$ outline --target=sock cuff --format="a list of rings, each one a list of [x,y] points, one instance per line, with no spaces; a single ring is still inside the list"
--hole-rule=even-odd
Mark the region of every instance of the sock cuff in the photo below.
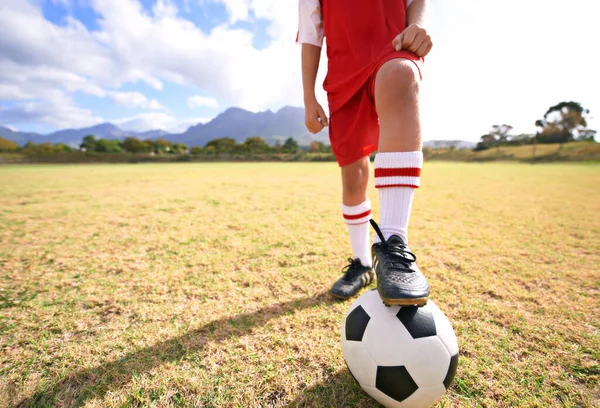
[[[361,224],[369,221],[371,217],[371,203],[368,199],[362,203],[355,206],[347,206],[342,203],[342,210],[344,221],[347,224],[352,225]]]
[[[423,155],[422,151],[414,151],[412,152],[388,152],[376,154],[374,162],[375,168],[422,168],[423,164]]]
[[[423,164],[423,155],[422,151],[416,151],[412,152],[394,152],[378,153],[375,157],[375,188],[406,187],[419,188],[421,171]]]

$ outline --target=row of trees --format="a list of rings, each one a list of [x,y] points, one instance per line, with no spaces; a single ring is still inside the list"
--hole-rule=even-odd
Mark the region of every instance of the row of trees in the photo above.
[[[595,141],[596,130],[588,129],[586,119],[589,115],[590,111],[582,107],[580,103],[574,102],[562,102],[553,106],[547,110],[542,119],[536,120],[535,125],[538,129],[535,135],[527,134],[523,134],[515,135],[511,134],[513,127],[505,124],[501,125],[494,125],[488,134],[481,136],[480,140],[475,149],[476,151],[490,149],[488,148],[511,145],[563,143],[574,141]]]
[[[249,137],[243,143],[238,143],[235,139],[227,137],[215,139],[209,142],[203,147],[197,146],[190,148],[184,144],[171,142],[161,138],[154,140],[142,140],[132,137],[128,137],[123,140],[99,139],[92,135],[86,135],[80,144],[75,148],[65,144],[40,143],[36,144],[29,142],[20,148],[15,142],[0,137],[0,152],[19,152],[27,154],[46,154],[79,151],[103,153],[121,153],[125,152],[139,154],[224,154],[253,154],[276,153],[296,153],[301,150],[296,140],[291,137],[285,140],[283,144],[278,140],[274,146],[269,145],[263,138],[257,136]],[[326,153],[331,152],[330,147],[321,142],[313,141],[308,147],[308,151],[314,153]]]

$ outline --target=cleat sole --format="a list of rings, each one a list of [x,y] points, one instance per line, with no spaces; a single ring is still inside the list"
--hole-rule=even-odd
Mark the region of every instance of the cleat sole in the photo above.
[[[382,300],[385,306],[425,306],[427,303],[428,297],[415,298],[405,299],[391,299],[382,297]]]

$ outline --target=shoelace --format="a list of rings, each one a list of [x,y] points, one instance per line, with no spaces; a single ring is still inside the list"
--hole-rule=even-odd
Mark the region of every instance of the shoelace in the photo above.
[[[413,272],[415,271],[409,267],[412,263],[416,262],[416,257],[412,252],[408,251],[406,245],[402,242],[396,242],[392,243],[386,240],[378,226],[374,220],[370,218],[370,222],[380,239],[382,246],[385,250],[383,253],[384,257],[384,262],[389,269],[406,272]]]
[[[344,274],[344,279],[348,281],[351,281],[358,277],[362,272],[361,273],[360,267],[363,265],[360,263],[360,259],[356,259],[348,258],[348,260],[349,264],[344,267],[342,271]]]

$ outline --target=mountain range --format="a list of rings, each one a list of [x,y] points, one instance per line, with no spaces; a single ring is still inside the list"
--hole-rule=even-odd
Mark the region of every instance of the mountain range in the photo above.
[[[226,110],[206,124],[199,124],[192,126],[182,133],[171,133],[161,130],[152,130],[144,132],[139,132],[124,130],[113,124],[105,123],[81,129],[70,129],[60,130],[46,135],[35,133],[14,131],[5,127],[0,127],[0,137],[11,140],[22,146],[29,141],[36,143],[62,143],[73,146],[78,146],[86,135],[93,135],[97,138],[122,140],[126,137],[135,137],[139,139],[155,139],[160,137],[175,143],[183,143],[190,147],[197,146],[203,146],[211,140],[223,137],[230,137],[241,143],[248,137],[260,135],[268,144],[274,144],[278,141],[282,142],[289,137],[294,138],[302,146],[307,146],[313,141],[320,141],[328,145],[329,141],[327,128],[315,136],[311,134],[305,129],[304,108],[285,106],[275,113],[269,110],[256,113],[233,107]],[[424,146],[437,147],[447,147],[452,145],[458,148],[473,148],[476,143],[461,141],[425,141]]]

